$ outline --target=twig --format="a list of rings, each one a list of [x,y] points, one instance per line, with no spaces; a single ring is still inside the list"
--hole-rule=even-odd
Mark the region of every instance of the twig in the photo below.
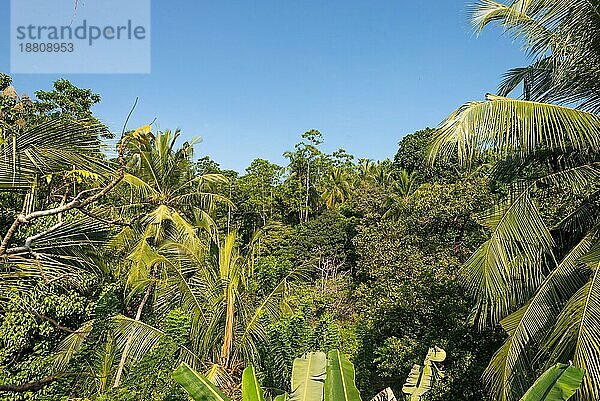
[[[63,331],[73,334],[78,332],[77,330],[71,329],[67,327],[63,326],[54,319],[41,314],[32,308],[31,310],[24,310],[24,312],[32,313],[32,314],[41,319],[48,322],[54,326],[55,327]]]

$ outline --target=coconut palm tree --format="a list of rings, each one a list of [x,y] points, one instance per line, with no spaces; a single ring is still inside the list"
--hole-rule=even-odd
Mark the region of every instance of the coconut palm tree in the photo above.
[[[192,328],[189,334],[189,342],[181,346],[181,360],[202,369],[212,381],[225,388],[237,378],[246,363],[258,363],[259,349],[267,339],[265,319],[277,317],[284,310],[290,308],[285,303],[285,296],[290,282],[296,273],[290,273],[272,288],[257,289],[251,262],[242,253],[237,245],[236,233],[230,233],[221,241],[208,247],[205,241],[197,237],[182,236],[176,241],[166,243],[158,252],[166,269],[165,277],[156,282],[155,311],[160,314],[177,307],[189,314],[192,319]],[[131,340],[128,363],[134,363],[165,335],[159,328],[129,317],[120,316],[115,319],[117,324],[116,339],[122,349]]]
[[[324,185],[324,189],[321,196],[322,199],[325,203],[327,209],[334,209],[338,206],[346,202],[350,196],[352,191],[351,184],[351,180],[347,173],[343,168],[332,166],[325,179]]]
[[[120,218],[128,217],[131,223],[124,226],[111,242],[111,248],[126,255],[127,262],[116,267],[124,267],[127,285],[130,290],[129,299],[133,298],[135,294],[144,293],[138,305],[135,320],[140,321],[142,312],[153,291],[159,276],[163,275],[162,271],[165,267],[164,259],[157,251],[168,237],[184,235],[194,239],[198,235],[206,234],[210,237],[216,234],[215,224],[209,214],[216,200],[229,201],[213,192],[211,184],[227,182],[225,178],[218,174],[194,175],[192,159],[194,141],[185,143],[179,148],[175,148],[180,131],[165,131],[152,134],[150,127],[146,126],[132,132],[129,146],[131,154],[124,180],[130,187],[130,204],[120,208],[119,212]],[[133,338],[129,337],[123,350],[115,378],[114,387],[119,386]]]
[[[522,41],[533,57],[532,66],[509,71],[501,86],[501,94],[506,95],[520,83],[524,83],[523,100],[488,94],[485,101],[471,102],[462,106],[442,123],[432,145],[431,160],[457,153],[461,162],[468,165],[481,152],[495,155],[499,160],[492,174],[509,189],[509,196],[500,204],[481,217],[481,222],[490,232],[490,238],[474,253],[461,270],[461,280],[475,301],[472,320],[481,327],[500,323],[508,335],[507,341],[493,358],[484,375],[484,380],[495,400],[517,400],[542,370],[555,363],[571,361],[586,372],[578,398],[588,401],[600,399],[600,249],[599,179],[600,175],[600,116],[594,113],[600,108],[600,46],[600,17],[597,1],[519,0],[506,4],[484,0],[474,6],[473,14],[476,27],[480,30],[495,20]],[[573,200],[557,222],[550,226],[536,200],[541,191],[560,191]]]
[[[141,327],[149,327],[144,321],[144,311],[152,310],[159,300],[160,285],[173,280],[172,274],[182,275],[181,270],[173,271],[173,265],[165,255],[165,246],[176,240],[194,244],[195,258],[202,258],[210,252],[210,242],[216,238],[216,227],[209,214],[216,201],[230,202],[214,192],[214,184],[225,183],[225,178],[218,174],[194,175],[192,161],[194,140],[177,147],[177,140],[180,135],[179,131],[152,132],[148,125],[127,134],[129,140],[127,144],[128,158],[123,181],[127,184],[119,188],[121,199],[128,199],[129,203],[115,208],[108,207],[96,212],[102,218],[123,222],[119,231],[113,236],[108,245],[107,251],[117,258],[110,264],[114,268],[113,275],[123,278],[127,292],[126,301],[131,304],[135,313],[132,318],[120,317],[123,321],[130,319]],[[108,346],[115,340],[110,333],[105,333],[107,347],[113,354],[118,351],[116,371],[107,373],[107,377],[112,377],[112,387],[118,387],[121,383],[128,365],[142,355],[136,331],[126,335],[118,348]],[[57,368],[64,369],[83,344],[97,322],[89,321],[64,341],[58,349],[56,360]],[[98,365],[105,370],[113,367],[102,363],[107,356],[100,352]],[[166,314],[167,304],[160,304]],[[185,355],[195,355],[189,349]]]
[[[78,280],[80,272],[93,270],[89,250],[95,246],[107,226],[80,214],[96,206],[99,200],[112,191],[123,178],[123,166],[108,161],[101,152],[101,137],[107,134],[107,129],[95,120],[78,120],[66,118],[47,120],[27,126],[11,125],[0,120],[0,189],[19,205],[5,204],[6,211],[14,214],[14,219],[1,235],[0,244],[0,293],[7,294],[12,289],[27,290],[40,281],[46,282],[67,279]]]

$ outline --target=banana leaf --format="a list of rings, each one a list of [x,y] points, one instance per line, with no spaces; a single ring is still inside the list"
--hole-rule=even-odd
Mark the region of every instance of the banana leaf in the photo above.
[[[185,389],[194,401],[230,401],[229,398],[220,391],[203,375],[197,372],[184,362],[172,374],[173,378]]]
[[[558,363],[542,374],[528,390],[521,399],[520,401],[567,401],[579,388],[583,379],[583,370],[571,365],[562,364]]]

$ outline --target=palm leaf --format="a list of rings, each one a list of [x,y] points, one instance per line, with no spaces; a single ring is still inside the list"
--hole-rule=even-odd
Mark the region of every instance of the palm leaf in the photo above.
[[[127,356],[127,363],[133,363],[139,360],[167,334],[163,331],[147,323],[121,315],[118,315],[112,318],[114,325],[115,341],[118,347],[122,350],[129,340],[131,344]],[[188,363],[199,364],[202,360],[198,355],[184,345],[179,345],[181,352],[180,358]]]
[[[435,133],[430,154],[430,161],[434,161],[438,156],[447,157],[454,152],[458,152],[459,160],[464,163],[473,160],[476,154],[485,151],[493,152],[503,157],[513,153],[527,155],[535,152],[541,148],[564,150],[570,148],[581,151],[594,152],[600,150],[600,117],[583,111],[563,106],[520,100],[488,95],[487,101],[469,103],[462,106],[447,118]]]
[[[56,349],[55,353],[52,357],[54,361],[54,368],[58,371],[64,371],[64,370],[72,358],[77,352],[92,331],[94,321],[92,320],[86,322],[78,329],[73,333],[70,334],[62,340]]]
[[[585,373],[581,390],[581,398],[587,400],[600,399],[600,265],[600,261],[596,261],[593,265],[593,273],[588,282],[577,291],[568,301],[558,318],[555,326],[548,340],[545,345],[550,352],[549,361],[572,360],[575,365],[584,369]]]
[[[529,348],[540,345],[551,329],[563,305],[586,281],[586,275],[581,272],[580,258],[588,253],[598,236],[597,232],[593,231],[585,237],[565,256],[561,262],[545,279],[533,296],[525,306],[501,321],[503,327],[509,335],[505,344],[493,357],[482,378],[496,400],[506,400],[513,399],[514,394],[522,394],[531,383],[535,361]]]
[[[492,231],[491,236],[469,259],[460,270],[460,280],[476,302],[473,318],[481,327],[498,322],[518,306],[524,303],[541,281],[542,274],[541,255],[551,253],[553,240],[527,190],[525,190],[509,203],[496,208],[482,217],[481,223]]]
[[[106,176],[113,171],[101,157],[99,137],[107,132],[107,128],[94,119],[88,120],[58,119],[44,122],[29,128],[23,133],[10,133],[11,138],[5,138],[10,145],[0,147],[0,188],[7,190],[21,190],[29,188],[36,177],[72,170],[73,166]]]

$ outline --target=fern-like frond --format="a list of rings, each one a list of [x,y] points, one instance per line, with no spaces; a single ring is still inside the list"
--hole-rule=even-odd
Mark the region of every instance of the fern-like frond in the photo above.
[[[542,255],[551,253],[553,240],[527,190],[525,190],[510,202],[496,208],[482,218],[481,223],[491,231],[491,236],[470,258],[460,270],[460,278],[466,289],[475,300],[474,319],[481,328],[498,322],[525,302],[542,280]]]
[[[531,384],[536,376],[535,364],[536,354],[535,349],[542,343],[552,328],[563,305],[587,281],[587,275],[582,273],[580,260],[592,247],[598,240],[598,230],[594,230],[585,237],[565,256],[561,262],[546,278],[526,305],[501,321],[502,326],[509,336],[501,351],[497,353],[491,361],[484,374],[483,379],[491,394],[498,400],[507,400],[516,399],[522,395]]]
[[[572,361],[577,366],[585,370],[582,386],[580,392],[582,399],[589,400],[600,399],[600,261],[596,261],[593,266],[593,272],[588,282],[569,299],[559,317],[549,338],[545,345],[550,352],[549,361]]]
[[[460,162],[465,163],[473,160],[476,155],[482,152],[491,152],[502,157],[512,154],[528,155],[543,148],[560,150],[573,149],[578,151],[595,152],[600,151],[600,117],[583,111],[563,106],[520,100],[488,95],[487,101],[467,103],[459,108],[444,121],[434,135],[430,156],[432,163],[438,157],[446,157],[457,151]]]

